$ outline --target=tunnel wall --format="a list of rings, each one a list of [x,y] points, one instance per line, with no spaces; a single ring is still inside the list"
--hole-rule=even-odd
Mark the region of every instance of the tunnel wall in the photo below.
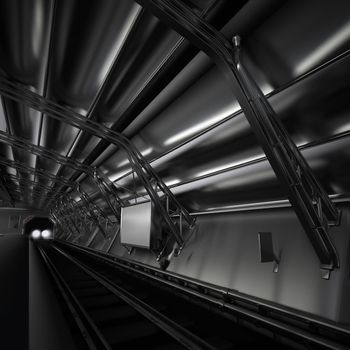
[[[35,214],[33,211],[23,210],[12,208],[0,210],[0,314],[0,323],[1,347],[5,349],[9,348],[14,349],[28,349],[28,288],[29,284],[28,247],[28,239],[21,234],[23,221],[27,216]]]
[[[6,209],[0,209],[0,233],[7,234],[22,234],[23,224],[28,217],[38,215],[42,215],[42,212],[35,211],[31,210],[12,208]]]
[[[1,229],[2,236],[0,236],[0,329],[1,343],[0,347],[3,349],[28,349],[28,256],[28,241],[24,236],[17,234],[7,234]],[[0,222],[2,223],[1,217]]]
[[[350,324],[349,303],[350,284],[349,276],[350,257],[349,253],[350,247],[349,231],[350,225],[350,210],[348,202],[341,205],[343,210],[341,227],[331,228],[330,235],[337,248],[340,258],[341,268],[332,271],[330,280],[321,279],[320,263],[305,233],[291,208],[281,208],[262,210],[204,215],[198,216],[197,221],[198,230],[190,240],[180,256],[171,260],[168,270],[186,276],[228,288],[259,298],[342,323]],[[260,263],[257,234],[261,231],[271,231],[276,251],[282,255],[278,273],[273,273],[273,263]],[[126,249],[116,240],[109,253],[115,255],[158,267],[154,254],[146,250],[137,249],[129,256]],[[98,233],[91,247],[98,250],[105,250],[108,245]]]
[[[0,341],[0,349],[38,350],[57,349],[74,349],[73,342],[67,328],[59,305],[46,271],[32,242],[28,237],[22,234],[22,225],[25,218],[32,215],[39,215],[40,213],[31,211],[15,210],[0,210]],[[20,217],[18,227],[7,227],[11,216]]]

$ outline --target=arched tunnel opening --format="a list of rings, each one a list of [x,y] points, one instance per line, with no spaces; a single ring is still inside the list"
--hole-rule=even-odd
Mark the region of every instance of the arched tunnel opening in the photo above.
[[[51,239],[53,238],[54,226],[53,222],[47,217],[33,217],[23,223],[23,234],[33,239]]]

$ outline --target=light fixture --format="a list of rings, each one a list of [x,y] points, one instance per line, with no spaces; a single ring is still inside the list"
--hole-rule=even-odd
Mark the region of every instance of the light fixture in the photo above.
[[[33,239],[37,239],[40,238],[41,234],[41,231],[37,229],[36,229],[32,231],[31,235]]]
[[[311,53],[304,58],[297,65],[294,69],[294,74],[299,75],[304,73],[313,68],[318,64],[319,64],[326,58],[338,49],[345,44],[349,37],[350,33],[350,23],[346,22],[343,26],[339,28],[336,32],[328,37],[328,39],[322,41],[318,47],[314,49]]]
[[[165,183],[168,187],[179,183],[181,182],[181,180],[177,178],[176,178],[169,180],[165,181]]]
[[[199,133],[217,123],[228,117],[238,111],[241,108],[236,100],[235,102],[224,108],[215,115],[184,130],[183,130],[164,141],[164,146],[169,146],[185,140]]]
[[[42,238],[47,239],[51,237],[52,233],[52,231],[48,229],[46,229],[42,231],[41,234]]]
[[[150,148],[147,148],[142,151],[139,152],[142,154],[142,156],[146,156],[152,153],[153,152],[153,148],[152,147],[148,147]],[[118,167],[122,167],[128,164],[130,164],[130,162],[128,158],[125,159],[118,164]]]

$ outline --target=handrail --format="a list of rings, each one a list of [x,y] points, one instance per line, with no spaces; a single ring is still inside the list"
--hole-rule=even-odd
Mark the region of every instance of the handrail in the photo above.
[[[39,169],[37,169],[21,163],[17,161],[11,160],[0,156],[0,164],[9,167],[16,169],[16,170],[24,172],[33,174],[36,176],[40,176],[53,182],[56,182],[61,184],[67,187],[74,188],[75,188],[76,184],[76,183],[67,179],[63,177],[58,177],[56,176]]]
[[[49,190],[57,194],[62,194],[65,192],[61,190],[61,191],[55,189],[48,185],[44,185],[41,183],[34,180],[27,179],[21,178],[15,175],[6,173],[3,173],[2,176],[6,179],[13,180],[11,181],[16,181],[27,184],[32,185],[33,185],[36,187],[44,189]]]
[[[245,73],[239,58],[239,41],[237,36],[234,45],[221,33],[200,17],[181,1],[175,0],[136,0],[139,4],[147,9],[211,57],[222,70],[231,90],[239,103],[252,129],[264,151],[277,177],[285,191],[320,261],[323,278],[328,278],[332,269],[339,268],[339,259],[335,248],[327,232],[329,223],[323,223],[325,218],[333,220],[335,225],[340,223],[340,215],[316,179],[304,158],[280,122],[263,94],[257,86]],[[315,196],[318,204],[316,212],[312,200]],[[303,187],[305,183],[311,187],[308,191]]]
[[[239,79],[242,87],[255,113],[256,118],[260,128],[260,132],[264,134],[264,151],[269,154],[269,159],[272,166],[279,178],[284,180],[284,187],[295,210],[321,262],[321,267],[329,270],[339,267],[339,259],[335,248],[328,234],[328,227],[333,224],[339,224],[340,216],[340,211],[336,208],[331,200],[314,175],[312,170],[284,127],[263,93],[240,60],[240,39],[237,35],[234,39],[234,56]]]
[[[92,178],[96,182],[95,178],[95,174],[99,171],[97,169],[86,165],[76,160],[63,156],[58,152],[49,150],[43,147],[29,143],[22,138],[7,134],[6,132],[0,131],[0,142],[5,143],[22,150],[56,162],[62,165],[65,165],[74,169],[82,171]],[[83,191],[79,185],[73,182],[73,185],[71,185],[68,179],[67,182],[72,189],[77,189],[81,196],[84,197],[84,203],[90,202],[89,205],[93,205],[95,209],[97,209],[96,205],[89,201],[87,194]],[[104,216],[103,212],[98,208],[100,215]],[[57,192],[56,189],[48,189],[53,192]],[[56,178],[53,174],[51,177]],[[110,219],[104,218],[108,221]]]
[[[130,163],[135,172],[145,188],[151,200],[167,225],[171,233],[174,237],[181,251],[185,242],[180,230],[170,216],[164,203],[162,203],[161,197],[165,196],[170,204],[177,212],[183,216],[184,220],[191,229],[195,222],[195,217],[190,216],[187,210],[176,198],[167,186],[145,159],[139,151],[126,136],[92,120],[86,118],[78,113],[63,107],[49,100],[44,98],[38,94],[11,81],[7,78],[0,75],[0,94],[17,102],[31,107],[44,113],[48,116],[88,132],[92,135],[100,138],[123,149],[128,155]]]

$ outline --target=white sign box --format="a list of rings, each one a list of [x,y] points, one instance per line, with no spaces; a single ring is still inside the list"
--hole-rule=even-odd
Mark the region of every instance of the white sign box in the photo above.
[[[147,202],[143,203],[121,208],[121,224],[120,233],[121,243],[127,245],[143,248],[150,249],[151,247],[152,216],[152,202]]]

